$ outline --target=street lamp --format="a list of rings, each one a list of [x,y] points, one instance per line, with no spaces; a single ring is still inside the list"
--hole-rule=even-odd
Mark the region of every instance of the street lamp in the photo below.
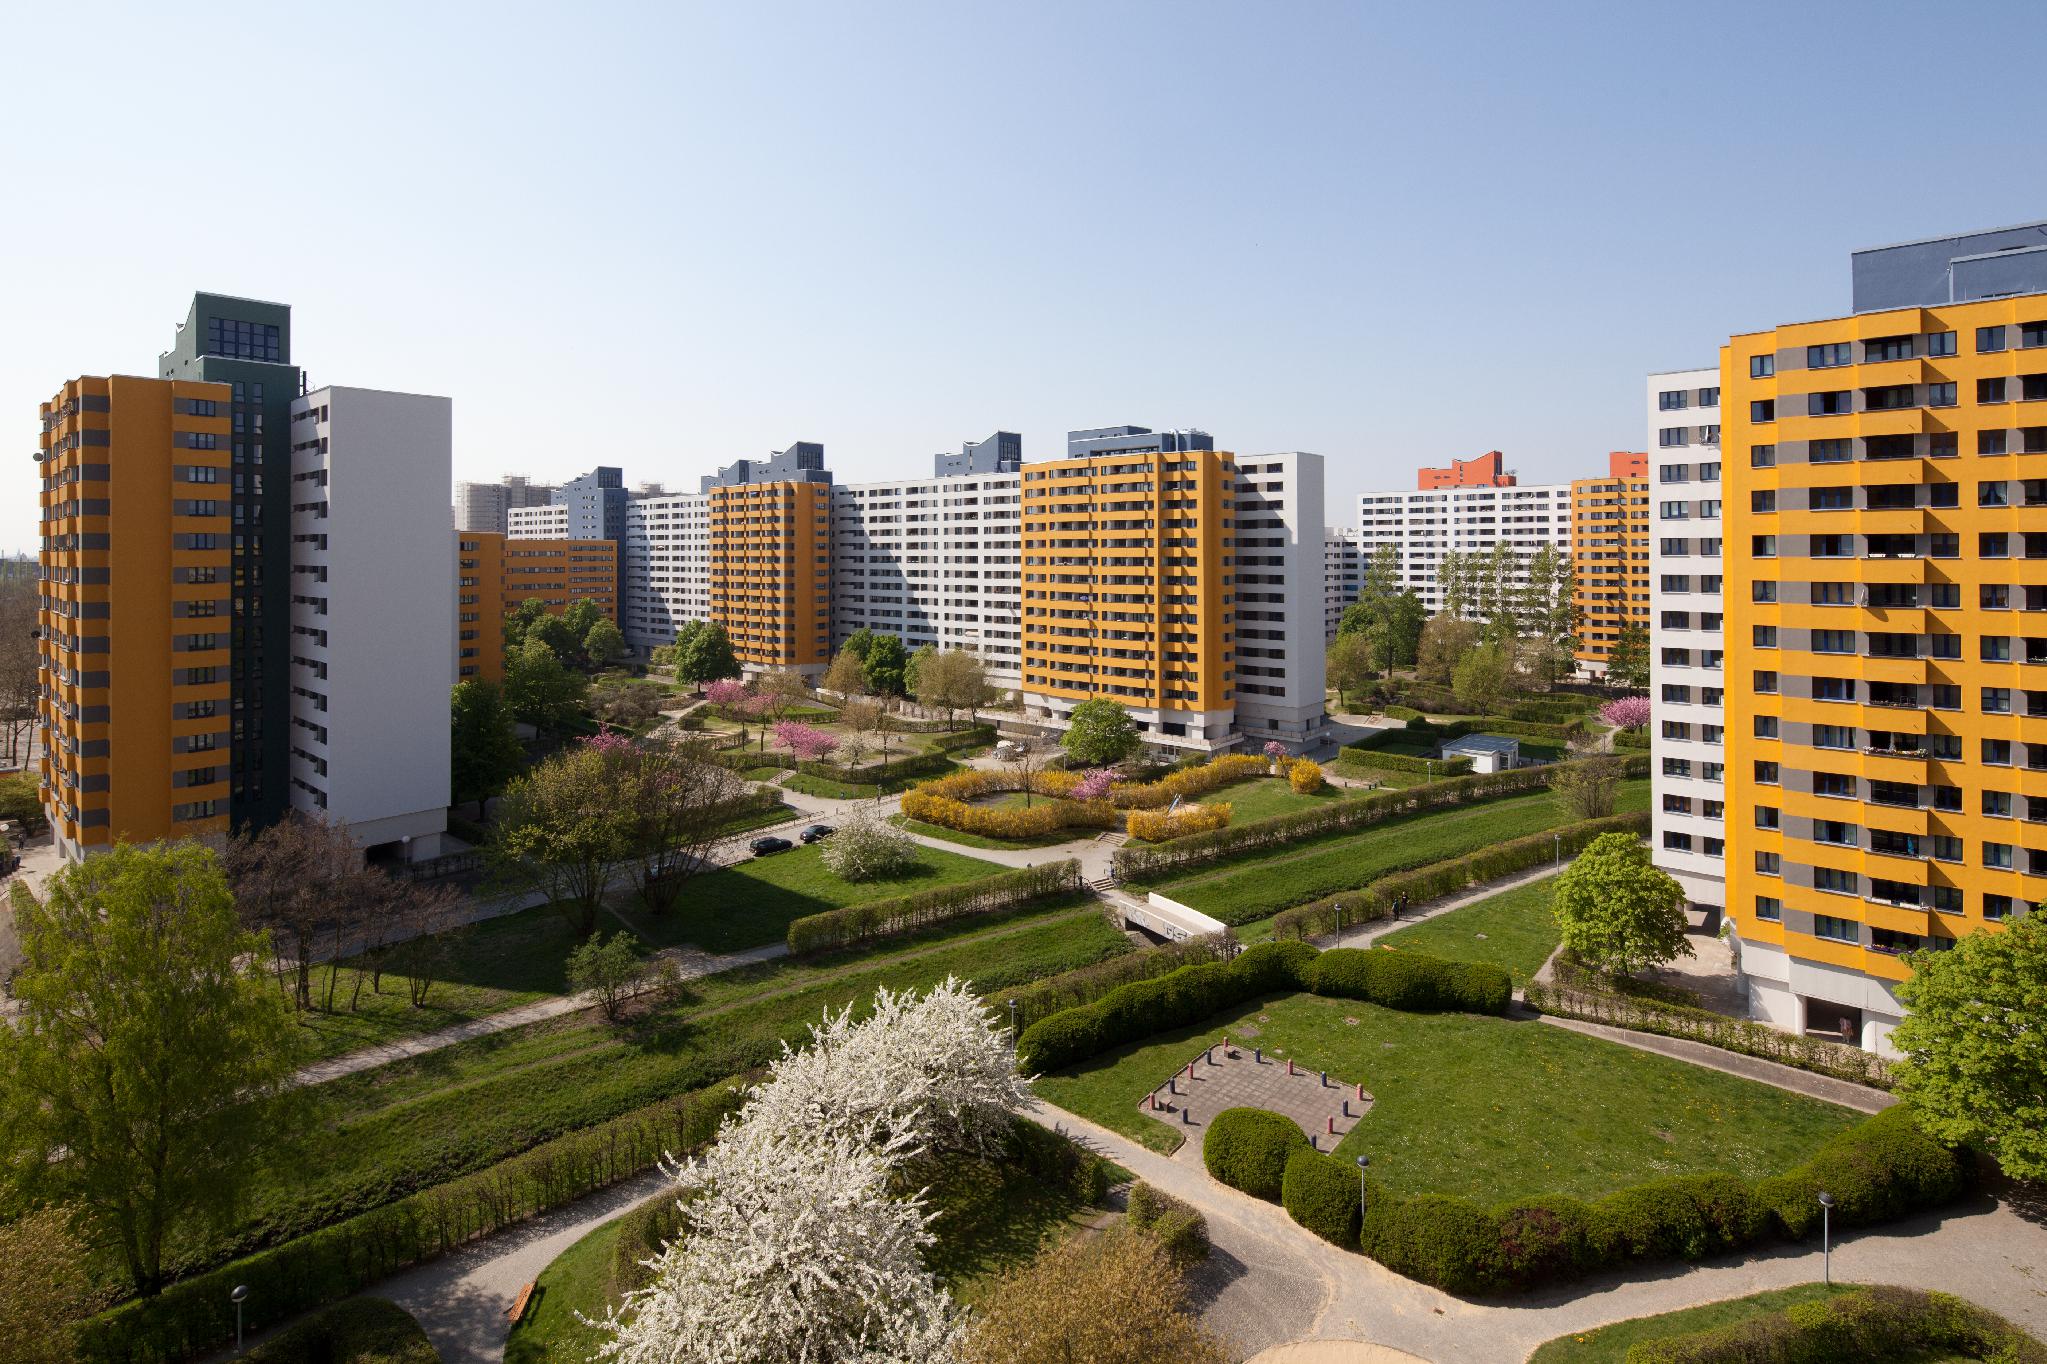
[[[1367,1200],[1367,1185],[1368,1179],[1367,1172],[1370,1161],[1367,1155],[1360,1154],[1354,1159],[1360,1175],[1360,1211],[1361,1225]]]
[[[1821,1191],[1818,1195],[1818,1201],[1822,1209],[1823,1221],[1823,1278],[1825,1286],[1831,1288],[1830,1213],[1835,1200],[1829,1191]]]
[[[243,1347],[243,1305],[250,1292],[246,1285],[237,1285],[231,1291],[230,1298],[236,1309],[236,1353],[241,1354]]]
[[[1336,922],[1336,944],[1340,949],[1343,944],[1343,908],[1339,902],[1334,907]]]
[[[1561,850],[1560,846],[1561,838],[1560,833],[1553,835],[1553,865],[1560,865],[1561,857]]]
[[[1017,1015],[1018,1001],[1012,997],[1008,1002],[1011,1023],[1012,1037],[1012,1050],[1015,1050],[1018,1037],[1017,1022]]]

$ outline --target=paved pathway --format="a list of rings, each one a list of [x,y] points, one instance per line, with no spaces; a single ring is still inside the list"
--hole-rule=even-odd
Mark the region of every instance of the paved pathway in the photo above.
[[[1291,1222],[1282,1209],[1216,1183],[1199,1164],[1171,1160],[1071,1114],[1040,1103],[1030,1115],[1044,1125],[1059,1127],[1158,1187],[1197,1206],[1207,1218],[1217,1253],[1192,1275],[1191,1288],[1207,1322],[1245,1355],[1294,1340],[1372,1341],[1441,1364],[1512,1364],[1555,1336],[1623,1320],[1818,1279],[1821,1258],[1816,1248],[1780,1248],[1745,1259],[1653,1267],[1629,1277],[1604,1275],[1520,1298],[1471,1303],[1399,1277],[1367,1258],[1326,1244]],[[1947,1211],[1845,1236],[1834,1248],[1834,1272],[1839,1279],[1958,1291],[2038,1334],[2047,1334],[2047,1231],[2003,1202],[1982,1196]]]
[[[1199,1053],[1137,1106],[1146,1116],[1176,1128],[1185,1139],[1173,1158],[1198,1162],[1207,1128],[1217,1113],[1236,1107],[1261,1108],[1290,1118],[1319,1150],[1331,1150],[1368,1112],[1372,1102],[1363,1086],[1310,1070],[1298,1070],[1282,1056],[1260,1054],[1255,1045],[1256,1024],[1242,1028],[1226,1047],[1219,1044]]]

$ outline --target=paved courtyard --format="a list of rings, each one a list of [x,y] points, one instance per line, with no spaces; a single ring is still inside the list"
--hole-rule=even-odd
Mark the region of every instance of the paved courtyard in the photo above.
[[[1198,1161],[1207,1124],[1218,1113],[1233,1107],[1256,1107],[1282,1114],[1295,1122],[1318,1150],[1331,1151],[1369,1109],[1373,1100],[1361,1085],[1313,1070],[1297,1068],[1287,1058],[1261,1054],[1255,1041],[1239,1036],[1199,1052],[1140,1103],[1140,1110],[1154,1119],[1177,1127],[1187,1139],[1174,1158]]]

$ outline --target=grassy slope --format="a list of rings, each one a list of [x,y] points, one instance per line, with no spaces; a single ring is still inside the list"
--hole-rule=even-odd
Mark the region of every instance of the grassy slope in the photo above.
[[[1537,792],[1478,804],[1396,818],[1360,831],[1322,836],[1279,851],[1267,850],[1167,880],[1155,887],[1164,894],[1231,924],[1244,924],[1322,896],[1363,887],[1395,868],[1464,855],[1503,841],[1573,822],[1573,818],[1548,792]],[[1617,807],[1624,812],[1646,809],[1649,783],[1639,780],[1624,783]]]
[[[664,916],[631,915],[642,936],[657,944],[691,943],[713,952],[727,952],[782,941],[792,920],[825,910],[918,892],[1009,870],[1000,864],[928,847],[919,848],[919,869],[905,876],[865,882],[846,882],[825,868],[820,847],[813,845],[766,857],[752,859],[690,879],[673,910]]]
[[[291,1160],[252,1181],[250,1206],[238,1239],[244,1245],[304,1231],[490,1164],[560,1134],[764,1063],[778,1054],[782,1040],[800,1041],[825,1009],[869,1002],[877,986],[924,987],[956,974],[988,993],[1129,951],[1128,943],[1095,908],[1065,907],[947,925],[912,941],[801,962],[782,960],[694,982],[680,999],[625,1027],[612,1028],[587,1013],[516,1029],[324,1084],[314,1091],[313,1133]],[[217,1247],[178,1258],[218,1259]]]
[[[1545,878],[1377,938],[1377,943],[1455,960],[1490,962],[1508,969],[1517,987],[1526,984],[1558,945],[1561,933],[1549,907],[1555,878]]]
[[[1037,1081],[1043,1098],[1161,1149],[1172,1149],[1176,1132],[1137,1113],[1142,1097],[1220,1031],[1241,1037],[1244,1024],[1256,1024],[1263,1048],[1352,1083],[1363,1081],[1378,1101],[1366,1119],[1338,1148],[1343,1155],[1370,1154],[1374,1175],[1401,1191],[1459,1194],[1483,1202],[1547,1192],[1591,1196],[1657,1176],[1719,1170],[1760,1177],[1794,1166],[1822,1139],[1856,1121],[1859,1114],[1756,1083],[1535,1022],[1466,1015],[1402,1013],[1355,1002],[1300,995],[1271,999]]]
[[[1227,803],[1232,807],[1232,825],[1238,825],[1274,816],[1322,806],[1351,797],[1351,793],[1343,788],[1327,786],[1317,793],[1305,795],[1294,792],[1285,778],[1262,777],[1236,783],[1202,797],[1198,804]]]
[[[1542,1345],[1530,1357],[1528,1364],[1623,1364],[1629,1347],[1641,1342],[1720,1328],[1830,1295],[1823,1285],[1811,1283],[1649,1317],[1635,1318],[1585,1332],[1559,1337]],[[1834,1292],[1852,1291],[1852,1286],[1836,1285]]]
[[[609,1334],[583,1324],[577,1314],[602,1319],[610,1302],[606,1293],[611,1259],[624,1223],[616,1219],[594,1229],[563,1252],[536,1279],[535,1297],[526,1314],[510,1333],[504,1354],[505,1364],[578,1364],[593,1357]]]

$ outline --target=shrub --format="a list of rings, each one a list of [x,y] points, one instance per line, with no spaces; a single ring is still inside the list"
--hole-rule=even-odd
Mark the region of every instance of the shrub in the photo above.
[[[1373,1185],[1367,1192],[1359,1240],[1364,1253],[1395,1272],[1453,1293],[1468,1294],[1499,1291],[1506,1284],[1498,1266],[1499,1244],[1498,1226],[1489,1214],[1464,1200],[1440,1195],[1392,1196]]]
[[[1011,1122],[1007,1157],[1043,1187],[1066,1191],[1090,1205],[1100,1205],[1120,1173],[1111,1161],[1081,1146],[1067,1136],[1017,1116]]]
[[[1606,1195],[1592,1204],[1593,1234],[1603,1260],[1616,1261],[1679,1259],[1695,1260],[1747,1246],[1760,1239],[1768,1224],[1768,1214],[1753,1188],[1735,1176],[1720,1173],[1660,1179]]]
[[[1385,771],[1424,772],[1446,778],[1470,774],[1473,763],[1471,758],[1462,756],[1427,758],[1405,754],[1382,752],[1373,749],[1351,748],[1339,756],[1339,763],[1344,766],[1369,768]]]
[[[1511,978],[1504,968],[1484,963],[1453,962],[1410,951],[1375,949],[1335,949],[1321,953],[1309,970],[1309,988],[1318,995],[1356,999],[1406,1011],[1456,1011],[1503,1014],[1511,1000]]]
[[[1493,1210],[1498,1240],[1494,1267],[1498,1288],[1525,1290],[1553,1282],[1571,1279],[1595,1270],[1607,1261],[1605,1251],[1594,1231],[1595,1219],[1591,1208],[1580,1200],[1559,1195],[1512,1201]]]
[[[440,1355],[419,1324],[407,1311],[386,1299],[364,1296],[322,1310],[250,1350],[242,1357],[250,1364],[439,1364]]]
[[[1288,1161],[1296,1152],[1313,1154],[1307,1138],[1291,1119],[1267,1110],[1240,1106],[1219,1112],[1209,1124],[1203,1142],[1203,1159],[1209,1174],[1221,1182],[1269,1202],[1281,1199]]]
[[[1309,759],[1301,758],[1288,765],[1287,770],[1288,781],[1293,791],[1300,794],[1313,794],[1321,790],[1325,784],[1324,774],[1320,765]]]
[[[1892,1360],[1934,1355],[1999,1361],[2003,1364],[2047,1364],[2047,1347],[1999,1316],[1951,1295],[1894,1286],[1871,1286],[1808,1302],[1716,1329],[1637,1343],[1628,1350],[1625,1364],[1825,1364],[1829,1361]]]
[[[668,1154],[684,1154],[712,1138],[725,1115],[738,1110],[740,1087],[729,1082],[660,1102],[540,1145],[497,1165],[417,1193],[243,1259],[178,1282],[155,1297],[126,1302],[84,1326],[79,1357],[95,1364],[134,1364],[206,1353],[231,1337],[235,1318],[228,1294],[238,1283],[249,1286],[248,1325],[255,1329],[351,1295],[372,1284],[475,1239],[653,1168]]]
[[[1647,730],[1628,730],[1615,733],[1613,740],[1615,748],[1620,749],[1647,751],[1652,748],[1652,737]]]
[[[1357,1248],[1361,1213],[1361,1181],[1354,1163],[1311,1150],[1295,1151],[1287,1160],[1282,1181],[1281,1204],[1296,1223],[1334,1244],[1353,1250]]]
[[[1129,838],[1153,842],[1159,842],[1189,834],[1209,831],[1226,827],[1231,820],[1231,807],[1228,803],[1186,804],[1173,811],[1133,809],[1126,813],[1126,833]]]
[[[1205,1217],[1190,1205],[1139,1180],[1130,1190],[1127,1213],[1130,1223],[1158,1241],[1172,1264],[1182,1269],[1207,1258],[1211,1248]]]
[[[1805,1164],[1759,1183],[1756,1193],[1785,1236],[1801,1240],[1818,1232],[1821,1220],[1818,1195],[1823,1189],[1836,1200],[1831,1216],[1834,1227],[1847,1228],[1886,1221],[1954,1199],[1967,1184],[1970,1155],[1966,1148],[1948,1149],[1919,1128],[1908,1105],[1898,1104],[1826,1140]]]
[[[848,817],[823,842],[819,858],[828,871],[849,882],[868,881],[903,875],[919,863],[921,846],[900,829],[876,819],[867,811],[856,811]]]
[[[935,924],[975,915],[1002,912],[1081,889],[1080,863],[1068,859],[894,897],[799,917],[790,924],[784,940],[792,954],[804,955],[910,932]]]
[[[1037,981],[1014,991],[1020,1027],[1026,1027],[1053,1014],[1092,1003],[1121,985],[1165,975],[1186,965],[1226,960],[1222,935],[1205,936],[1143,948]]]

